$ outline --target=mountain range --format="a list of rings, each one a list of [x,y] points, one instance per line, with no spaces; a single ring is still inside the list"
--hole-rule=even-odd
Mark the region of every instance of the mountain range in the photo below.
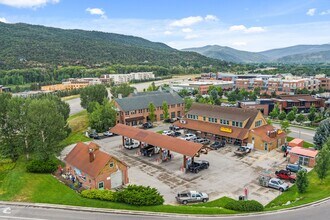
[[[191,48],[184,49],[181,51],[187,51],[196,52],[202,55],[212,58],[230,62],[241,63],[287,63],[291,64],[294,63],[298,64],[315,63],[330,63],[330,44],[325,44],[321,45],[299,45],[288,47],[276,49],[269,50],[260,52],[253,52],[238,50],[229,47],[216,45],[208,45],[203,47]]]
[[[71,64],[92,65],[105,63],[108,64],[143,64],[167,66],[172,66],[179,65],[183,62],[193,66],[226,65],[226,63],[222,61],[206,57],[194,52],[186,52],[174,49],[162,43],[152,42],[139,37],[94,31],[74,30],[69,30],[21,23],[9,24],[0,22],[0,68],[5,69],[32,66],[73,65]]]

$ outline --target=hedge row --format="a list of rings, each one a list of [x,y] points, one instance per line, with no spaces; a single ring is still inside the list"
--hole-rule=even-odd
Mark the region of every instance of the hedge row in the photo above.
[[[56,171],[59,163],[57,159],[50,159],[45,161],[41,160],[34,159],[30,161],[27,164],[26,168],[28,172],[33,173],[52,173]]]
[[[114,202],[119,202],[132,205],[139,206],[145,206],[162,205],[164,202],[163,196],[154,188],[142,186],[133,185],[129,185],[128,187],[122,190],[115,192],[107,190],[99,190],[95,189],[87,190],[82,191],[81,196],[87,198],[92,199],[96,199]]]
[[[224,208],[237,211],[246,212],[250,212],[263,211],[264,209],[263,205],[258,202],[254,200],[249,200],[245,201],[239,200],[238,201],[234,200],[227,203],[224,207]]]

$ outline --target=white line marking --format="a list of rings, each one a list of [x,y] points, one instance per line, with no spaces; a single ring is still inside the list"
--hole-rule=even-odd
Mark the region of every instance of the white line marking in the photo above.
[[[11,214],[11,208],[9,207],[5,208],[3,210],[4,215],[5,214]]]
[[[46,219],[34,218],[22,217],[8,216],[0,216],[0,219],[14,219],[29,220],[48,220]]]

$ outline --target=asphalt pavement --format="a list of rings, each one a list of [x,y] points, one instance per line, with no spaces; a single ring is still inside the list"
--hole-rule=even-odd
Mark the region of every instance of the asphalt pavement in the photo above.
[[[77,113],[83,110],[83,109],[80,104],[81,100],[80,102],[80,98],[76,98],[74,99],[73,99],[65,101],[65,102],[69,104],[70,108],[70,115],[76,114]]]
[[[0,219],[10,219],[33,220],[55,220],[59,219],[72,220],[89,220],[93,219],[102,220],[141,220],[174,219],[182,220],[181,219],[197,220],[201,219],[206,220],[229,220],[233,219],[252,220],[308,220],[312,219],[319,220],[325,220],[329,219],[330,213],[330,200],[328,200],[317,204],[296,209],[280,211],[271,213],[253,214],[238,216],[208,216],[186,215],[180,215],[156,213],[148,213],[144,214],[141,212],[137,213],[120,211],[104,212],[100,209],[78,210],[71,210],[52,208],[42,208],[30,206],[0,205]]]
[[[311,143],[313,143],[313,138],[315,134],[315,130],[311,130],[302,128],[294,127],[289,127],[289,128],[291,132],[287,135],[295,138],[299,138]],[[280,124],[275,124],[274,122],[273,126],[280,128]]]

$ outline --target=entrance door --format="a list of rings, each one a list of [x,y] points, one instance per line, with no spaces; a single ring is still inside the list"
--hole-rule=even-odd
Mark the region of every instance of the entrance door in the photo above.
[[[265,142],[264,145],[264,150],[268,151],[268,143]]]
[[[111,174],[110,179],[111,177],[111,188],[114,189],[112,188],[117,188],[123,185],[123,178],[122,171],[118,170],[117,172]]]

